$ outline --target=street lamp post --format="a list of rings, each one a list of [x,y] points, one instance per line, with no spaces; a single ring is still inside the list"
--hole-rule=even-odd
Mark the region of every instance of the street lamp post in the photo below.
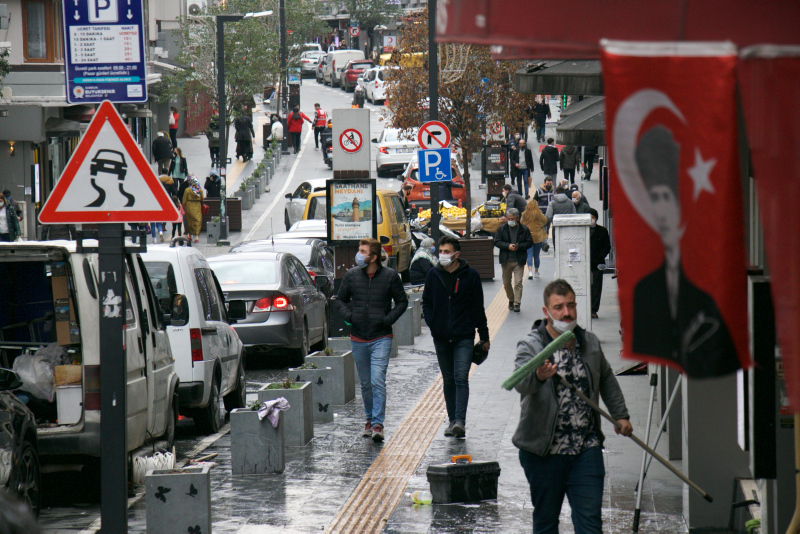
[[[224,22],[236,22],[248,18],[255,18],[272,15],[272,10],[254,13],[227,15],[216,15],[217,53],[217,72],[218,100],[217,104],[219,117],[219,153],[218,174],[221,180],[220,195],[220,221],[219,240],[227,240],[229,232],[226,208],[226,169],[228,161],[227,154],[227,134],[228,130],[226,112],[225,65],[224,60]]]

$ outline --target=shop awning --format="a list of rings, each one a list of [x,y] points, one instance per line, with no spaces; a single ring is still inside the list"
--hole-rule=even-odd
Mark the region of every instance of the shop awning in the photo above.
[[[599,60],[537,60],[529,63],[523,68],[515,71],[514,90],[519,93],[550,95],[603,95],[601,68]]]
[[[724,0],[673,0],[649,1],[610,0],[606,1],[563,0],[557,4],[540,0],[444,0],[438,4],[437,27],[439,42],[457,42],[493,46],[493,53],[500,58],[598,59],[601,39],[640,41],[731,41],[740,47],[756,44],[800,44],[800,26],[797,22],[797,15],[800,11],[800,0],[774,0],[759,3]]]
[[[569,106],[562,114],[556,128],[556,140],[557,144],[584,146],[605,146],[605,120],[604,97],[593,97]]]

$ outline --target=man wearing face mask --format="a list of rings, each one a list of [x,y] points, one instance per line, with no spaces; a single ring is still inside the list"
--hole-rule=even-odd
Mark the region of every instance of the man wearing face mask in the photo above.
[[[480,276],[465,260],[459,258],[461,246],[458,239],[444,235],[439,242],[439,264],[428,272],[422,299],[422,307],[425,320],[430,329],[443,379],[443,389],[449,421],[444,436],[462,438],[465,434],[466,415],[469,396],[469,375],[472,359],[476,329],[486,352],[490,346],[488,329],[484,306],[484,299]]]
[[[346,322],[351,324],[351,348],[359,376],[366,418],[362,436],[371,437],[374,442],[381,442],[384,438],[384,422],[386,402],[386,389],[385,382],[392,342],[392,326],[407,309],[408,299],[398,273],[393,269],[382,266],[380,260],[382,252],[380,243],[374,239],[362,239],[355,260],[357,265],[345,273],[335,301],[336,308]]]
[[[605,263],[606,256],[610,253],[611,249],[610,237],[606,228],[597,224],[598,216],[598,212],[594,209],[590,207],[589,212],[591,216],[590,241],[590,262],[591,284],[591,306],[592,318],[598,318],[597,314],[599,310],[603,281],[603,271],[599,270],[598,266]]]
[[[502,275],[504,288],[509,301],[509,310],[520,313],[521,299],[523,288],[524,269],[527,259],[527,249],[533,247],[533,240],[529,230],[526,226],[519,224],[520,212],[515,208],[508,208],[506,212],[507,221],[499,227],[494,237],[494,246],[499,248],[499,262],[502,267]]]
[[[561,508],[566,494],[569,499],[575,532],[600,534],[602,530],[601,514],[605,471],[602,453],[604,437],[600,425],[600,417],[592,408],[553,377],[557,373],[597,403],[601,396],[610,413],[620,425],[616,432],[628,436],[633,432],[622,391],[595,335],[577,326],[577,309],[574,290],[564,279],[549,282],[544,291],[543,319],[537,320],[526,337],[518,343],[515,364],[516,370],[533,358],[564,331],[572,330],[576,338],[557,351],[534,372],[515,387],[521,395],[521,418],[511,442],[519,449],[519,458],[529,484],[533,507],[533,533],[557,532]]]
[[[588,214],[591,208],[587,203],[583,201],[580,191],[574,190],[571,194],[573,204],[575,205],[577,215],[578,214]]]
[[[524,211],[527,205],[527,201],[519,194],[514,191],[512,184],[505,184],[503,187],[503,193],[507,209],[511,208],[515,208],[521,213]]]

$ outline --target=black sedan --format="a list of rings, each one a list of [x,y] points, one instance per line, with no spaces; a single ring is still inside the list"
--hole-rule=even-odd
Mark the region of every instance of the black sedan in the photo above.
[[[21,384],[13,371],[6,369],[0,369],[0,488],[5,487],[10,493],[15,494],[30,507],[32,512],[37,516],[39,509],[41,478],[40,466],[36,447],[37,433],[35,418],[33,414],[21,400],[16,397],[12,391],[19,388]]]
[[[234,247],[231,251],[235,253],[250,252],[278,252],[291,253],[303,263],[313,281],[317,275],[322,275],[327,277],[329,283],[320,288],[327,298],[331,298],[333,291],[334,269],[334,260],[332,252],[323,240],[311,238],[276,238],[245,242]]]
[[[326,297],[319,289],[329,283],[328,277],[318,274],[313,281],[305,266],[292,254],[280,252],[244,252],[207,258],[208,262],[220,283],[226,300],[245,300],[248,317],[232,325],[248,351],[276,348],[291,348],[296,362],[301,365],[310,348],[324,350],[328,335],[328,305]]]

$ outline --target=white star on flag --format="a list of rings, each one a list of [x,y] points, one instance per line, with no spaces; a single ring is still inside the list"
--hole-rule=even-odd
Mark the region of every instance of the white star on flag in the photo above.
[[[701,191],[705,190],[712,194],[715,192],[710,180],[709,176],[712,169],[716,163],[716,159],[712,158],[704,161],[698,147],[695,150],[695,162],[694,166],[688,169],[688,173],[694,181],[694,192],[693,199],[696,201]]]

